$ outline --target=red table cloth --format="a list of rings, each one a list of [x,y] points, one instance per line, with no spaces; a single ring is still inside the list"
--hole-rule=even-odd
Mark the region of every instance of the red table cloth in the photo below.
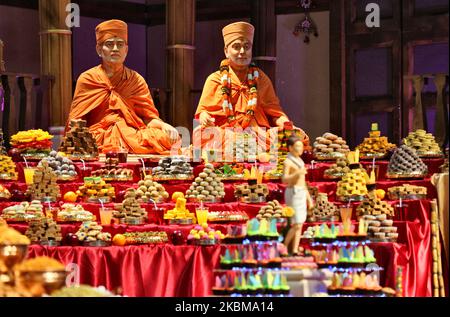
[[[74,263],[78,265],[80,277],[80,283],[95,286],[104,286],[108,289],[113,291],[121,288],[124,296],[153,297],[191,297],[211,295],[211,290],[214,281],[213,270],[217,265],[221,251],[219,246],[204,247],[161,245],[115,247],[98,248],[94,247],[45,247],[32,245],[29,250],[29,257],[48,256],[56,259],[65,264]]]

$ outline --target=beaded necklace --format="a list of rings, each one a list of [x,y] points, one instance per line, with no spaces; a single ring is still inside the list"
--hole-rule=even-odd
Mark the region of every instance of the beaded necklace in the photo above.
[[[222,89],[221,87],[222,95],[222,109],[226,113],[229,123],[236,119],[232,103],[231,102],[231,87],[230,66],[230,62],[227,58],[221,62],[220,66]],[[259,77],[259,71],[255,64],[252,62],[249,67],[247,75],[247,81],[249,89],[249,99],[248,104],[246,110],[247,118],[248,122],[254,114],[257,104],[258,91],[257,90],[257,85]]]

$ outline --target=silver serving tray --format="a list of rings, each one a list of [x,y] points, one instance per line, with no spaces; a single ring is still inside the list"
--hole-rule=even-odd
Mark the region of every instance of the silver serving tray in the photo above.
[[[258,196],[258,198],[256,199],[251,199],[247,196],[246,196],[238,198],[240,199],[238,200],[243,203],[265,203],[266,201],[266,197],[264,196]]]
[[[85,246],[92,247],[106,247],[111,246],[111,241],[107,241],[98,240],[94,241],[87,241],[83,242],[84,247]]]
[[[119,221],[120,224],[135,225],[144,225],[146,222],[145,218],[141,217],[141,218],[131,218],[124,217],[126,218],[120,218]]]

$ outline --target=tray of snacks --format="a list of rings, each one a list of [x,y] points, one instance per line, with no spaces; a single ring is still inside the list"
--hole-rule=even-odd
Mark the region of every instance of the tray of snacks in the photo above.
[[[345,158],[348,151],[349,153],[349,147],[346,143],[346,141],[334,134],[327,132],[323,136],[316,138],[316,139],[313,145],[313,149],[314,157],[318,160],[324,161],[331,160],[335,160],[339,158]]]
[[[209,211],[208,216],[208,222],[212,223],[229,222],[243,222],[248,220],[249,218],[247,214],[245,212],[241,211]]]
[[[160,159],[157,166],[152,169],[152,174],[153,180],[158,181],[173,181],[180,180],[178,181],[190,180],[194,179],[193,168],[190,164],[190,160],[188,157],[180,156],[175,156],[171,157],[165,157]]]
[[[439,158],[444,156],[439,145],[436,141],[435,137],[431,133],[427,133],[424,129],[420,129],[413,132],[410,132],[408,136],[403,139],[403,143],[408,146],[414,149],[419,157],[424,158]]]
[[[388,196],[390,200],[400,200],[398,199],[407,200],[422,200],[427,198],[427,195],[425,194],[405,194],[393,193],[389,193]]]
[[[124,233],[123,236],[125,237],[126,241],[126,245],[139,244],[148,244],[167,243],[169,240],[166,232],[162,231],[160,232],[134,232]]]

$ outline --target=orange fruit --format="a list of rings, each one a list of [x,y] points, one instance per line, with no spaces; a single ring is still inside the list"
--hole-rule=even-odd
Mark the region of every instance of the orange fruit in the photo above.
[[[125,246],[126,244],[126,237],[124,235],[120,234],[116,234],[113,239],[113,241],[112,241],[115,246]]]
[[[176,203],[178,198],[185,198],[185,197],[184,193],[180,192],[174,192],[172,195],[172,201]]]
[[[259,162],[264,163],[266,163],[270,161],[270,157],[269,153],[260,153],[258,156],[258,158]]]
[[[376,195],[380,200],[384,199],[386,192],[382,189],[377,189],[375,193],[376,193]]]
[[[292,207],[286,206],[283,210],[283,216],[287,217],[291,217],[294,216],[295,212],[295,211]]]
[[[70,192],[65,193],[63,199],[67,202],[76,202],[78,197],[78,195],[72,191],[68,191]]]

